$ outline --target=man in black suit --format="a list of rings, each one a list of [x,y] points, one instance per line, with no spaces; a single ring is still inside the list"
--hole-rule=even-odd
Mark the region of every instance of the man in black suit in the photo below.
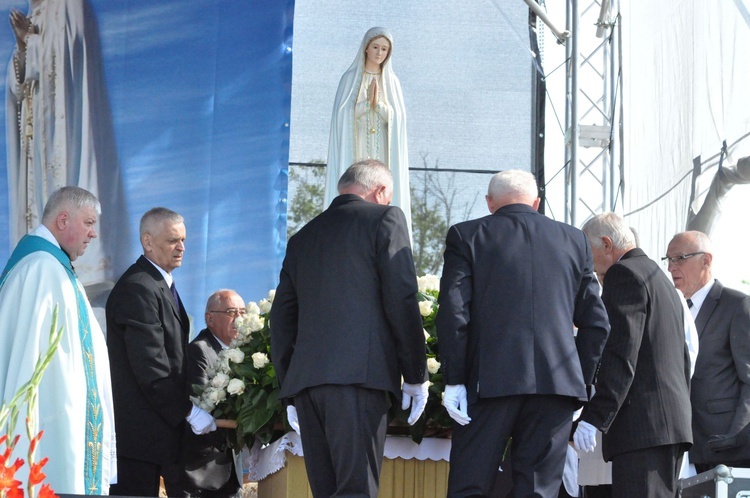
[[[238,479],[232,448],[228,444],[228,433],[223,429],[200,435],[194,434],[192,430],[185,429],[179,473],[179,484],[173,496],[195,496],[215,498],[226,498],[236,496],[241,485]],[[198,385],[205,386],[209,383],[208,371],[218,360],[221,349],[228,349],[237,335],[235,320],[238,316],[244,315],[246,310],[244,302],[235,291],[225,289],[214,292],[208,299],[204,316],[207,325],[188,346],[188,361],[187,378],[188,386]]]
[[[427,399],[425,339],[417,299],[417,284],[406,220],[401,208],[390,206],[393,182],[390,170],[379,161],[367,160],[351,165],[338,182],[339,195],[324,212],[311,221],[290,239],[271,311],[271,354],[280,386],[280,397],[294,403],[287,408],[290,424],[299,428],[309,482],[314,496],[377,496],[383,455],[389,402],[387,393],[403,398],[402,408],[412,405],[409,423],[414,424],[424,409]]]
[[[511,461],[514,496],[558,497],[574,411],[587,399],[586,386],[591,384],[610,327],[599,294],[588,243],[582,231],[539,214],[536,178],[528,172],[513,170],[496,174],[491,178],[486,199],[491,215],[452,226],[447,234],[437,322],[441,361],[446,386],[443,403],[455,423],[453,429],[448,497],[488,496],[508,440],[512,436]]]
[[[680,467],[680,459],[692,443],[689,399],[690,359],[686,339],[683,306],[677,293],[660,267],[635,246],[632,230],[615,213],[603,213],[589,220],[583,228],[591,243],[595,272],[603,277],[602,297],[610,320],[611,332],[603,353],[596,383],[596,393],[585,407],[574,436],[575,448],[591,452],[595,446],[595,429],[602,431],[602,448],[605,461],[612,461],[612,491],[615,498],[675,497]]]
[[[158,496],[160,475],[164,475],[168,494],[172,495],[170,489],[171,475],[165,475],[170,466],[177,463],[181,436],[186,419],[196,433],[206,433],[216,428],[213,416],[190,403],[186,375],[187,363],[186,350],[189,331],[189,320],[173,282],[172,271],[181,266],[186,232],[182,216],[166,208],[153,208],[143,215],[140,224],[140,238],[144,253],[122,276],[113,288],[106,304],[107,334],[112,381],[118,460],[118,483],[111,487],[110,494],[126,496]]]
[[[747,435],[732,438],[750,424],[750,297],[742,292],[725,287],[712,276],[713,249],[708,235],[695,231],[677,233],[668,246],[666,260],[675,285],[688,299],[698,332],[700,344],[695,371],[691,385],[692,423],[694,445],[690,450],[690,460],[700,473],[721,464],[739,467],[750,467],[750,446]],[[721,450],[714,451],[709,443],[710,436],[721,436],[725,440]]]

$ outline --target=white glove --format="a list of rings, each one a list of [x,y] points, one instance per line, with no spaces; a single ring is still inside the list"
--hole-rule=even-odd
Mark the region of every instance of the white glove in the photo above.
[[[288,405],[286,409],[287,414],[287,418],[290,426],[299,436],[300,434],[300,430],[297,412],[296,407],[292,405]]]
[[[423,413],[427,403],[429,392],[428,394],[429,380],[421,384],[410,384],[404,383],[402,387],[402,409],[407,410],[411,404],[411,411],[408,420],[409,425],[414,425]]]
[[[467,396],[466,387],[463,385],[447,385],[443,394],[443,405],[452,419],[461,425],[467,425],[471,420],[467,412]]]
[[[208,433],[217,429],[214,417],[206,411],[194,405],[193,405],[190,413],[186,418],[187,421],[191,426],[194,433],[199,435]]]
[[[586,452],[587,453],[593,452],[596,446],[596,435],[597,429],[587,422],[580,420],[573,437],[574,446],[577,450]]]

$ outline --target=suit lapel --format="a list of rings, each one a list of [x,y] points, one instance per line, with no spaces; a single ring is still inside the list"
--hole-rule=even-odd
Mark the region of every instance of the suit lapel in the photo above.
[[[141,256],[138,261],[139,265],[156,281],[161,292],[162,300],[169,303],[173,313],[180,322],[184,333],[186,333],[189,329],[189,319],[183,307],[178,303],[176,303],[173,295],[163,276],[145,256]]]
[[[702,336],[708,322],[718,303],[723,287],[717,279],[709,291],[696,318],[695,323],[699,338]]]

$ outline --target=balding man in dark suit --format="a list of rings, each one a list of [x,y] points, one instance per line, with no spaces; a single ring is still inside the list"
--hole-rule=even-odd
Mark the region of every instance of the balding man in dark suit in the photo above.
[[[311,221],[290,239],[271,313],[271,354],[280,386],[280,397],[295,404],[287,408],[292,427],[298,420],[308,477],[314,496],[377,496],[384,449],[389,393],[403,399],[402,408],[413,407],[408,422],[414,424],[424,409],[427,399],[425,340],[418,306],[416,277],[405,216],[399,207],[390,206],[393,184],[390,170],[379,161],[367,160],[351,165],[338,182],[339,194],[329,208]]]
[[[445,262],[441,282],[437,328],[445,384],[444,405],[454,420],[448,497],[469,497],[488,496],[508,440],[512,436],[512,472],[514,496],[558,497],[574,411],[587,399],[586,385],[591,384],[610,327],[599,294],[588,243],[582,231],[537,213],[539,201],[536,180],[529,172],[511,170],[496,174],[490,182],[486,201],[492,215],[451,226],[446,239]]]

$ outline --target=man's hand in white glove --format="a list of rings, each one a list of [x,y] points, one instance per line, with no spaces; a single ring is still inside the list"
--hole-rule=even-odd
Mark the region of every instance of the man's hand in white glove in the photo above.
[[[290,426],[299,436],[300,434],[300,430],[297,412],[295,405],[288,405],[286,409],[287,415],[287,419]]]
[[[593,426],[585,421],[579,420],[578,425],[573,437],[574,446],[577,450],[586,452],[587,453],[593,452],[596,446],[596,435],[597,429]]]
[[[217,429],[214,417],[204,410],[194,405],[193,405],[190,413],[186,418],[187,421],[191,426],[194,433],[199,435],[208,433]]]
[[[451,418],[461,425],[467,425],[471,420],[467,412],[467,393],[464,385],[447,385],[443,394],[443,404]]]
[[[428,397],[429,380],[421,384],[410,384],[404,383],[402,387],[402,409],[407,410],[411,404],[411,411],[408,420],[409,425],[414,425],[423,413],[427,403]]]

